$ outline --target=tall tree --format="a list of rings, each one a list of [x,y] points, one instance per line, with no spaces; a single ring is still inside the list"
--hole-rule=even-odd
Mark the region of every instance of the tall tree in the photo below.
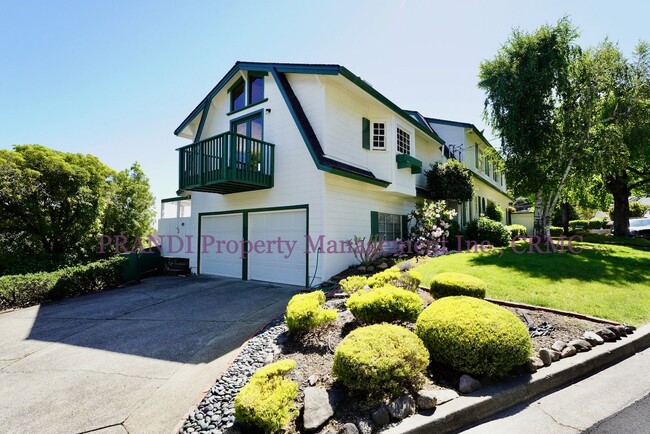
[[[535,194],[535,234],[548,236],[552,212],[558,201],[567,178],[582,147],[587,141],[586,132],[588,128],[582,114],[591,101],[581,95],[580,77],[573,68],[577,59],[581,56],[581,48],[574,43],[579,32],[565,17],[554,26],[547,25],[530,34],[515,29],[510,38],[493,59],[481,63],[479,87],[486,92],[485,110],[486,120],[501,137],[505,171],[510,187],[515,195]]]
[[[454,159],[450,159],[444,163],[436,162],[432,164],[429,170],[425,171],[425,175],[427,188],[433,200],[449,200],[461,202],[471,201],[474,191],[471,172],[468,168],[458,161]]]

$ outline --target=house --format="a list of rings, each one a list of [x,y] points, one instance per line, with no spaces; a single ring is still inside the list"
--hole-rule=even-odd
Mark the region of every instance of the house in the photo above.
[[[188,257],[193,272],[299,285],[318,284],[354,263],[354,258],[343,242],[359,235],[378,234],[391,241],[407,235],[406,215],[412,210],[425,185],[423,171],[433,162],[456,156],[471,168],[477,180],[479,199],[463,205],[460,214],[461,223],[477,215],[492,200],[505,208],[510,200],[505,193],[505,180],[490,170],[482,152],[490,145],[473,125],[427,118],[416,112],[401,109],[362,79],[340,65],[286,64],[238,62],[232,68],[176,129],[175,134],[192,142],[179,149],[179,196],[164,200],[158,235],[168,236],[169,243],[162,242],[163,255]]]

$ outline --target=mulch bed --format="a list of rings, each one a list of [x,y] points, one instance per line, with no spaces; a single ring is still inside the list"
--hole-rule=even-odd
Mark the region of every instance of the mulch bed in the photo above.
[[[333,356],[336,347],[346,335],[356,328],[361,326],[345,307],[346,299],[339,290],[328,292],[325,307],[337,309],[339,313],[337,320],[321,328],[316,332],[301,336],[281,335],[279,341],[282,345],[282,352],[276,356],[274,360],[291,359],[296,360],[297,366],[288,376],[299,384],[298,408],[302,408],[304,388],[311,386],[323,387],[327,389],[344,387],[337,385],[332,375]],[[556,340],[569,341],[582,336],[585,331],[600,329],[604,324],[549,312],[515,307],[506,307],[526,323],[548,329],[548,335],[532,338],[534,353],[545,347],[550,347]],[[364,396],[348,395],[344,402],[339,405],[333,417],[319,432],[326,432],[330,429],[336,432],[347,422],[355,423],[360,417],[366,417],[380,402],[368,402]],[[460,373],[448,367],[432,363],[426,373],[426,388],[448,388],[457,389]],[[302,432],[302,417],[291,423],[286,433]],[[418,290],[425,306],[429,305],[434,300],[427,291]],[[485,386],[494,383],[493,379],[477,377]],[[414,323],[407,323],[404,326],[413,331]],[[527,375],[523,371],[512,375]]]

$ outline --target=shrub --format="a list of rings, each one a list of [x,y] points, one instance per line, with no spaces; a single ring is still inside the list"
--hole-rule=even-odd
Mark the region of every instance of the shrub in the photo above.
[[[325,296],[323,291],[316,291],[306,294],[299,294],[292,297],[287,306],[286,317],[285,317],[288,329],[292,333],[305,332],[310,331],[323,324],[333,321],[337,318],[337,311],[333,309],[325,309],[321,306],[325,303]]]
[[[563,235],[564,231],[565,230],[561,227],[550,226],[550,235],[553,237],[558,237]]]
[[[489,203],[486,207],[485,212],[485,216],[488,218],[492,220],[500,223],[502,221],[504,213],[503,208],[498,205],[494,203]]]
[[[415,292],[422,280],[422,275],[418,272],[410,270],[401,271],[395,268],[389,268],[368,278],[367,285],[371,288],[382,287],[387,285],[391,285]]]
[[[409,213],[408,220],[413,223],[410,229],[410,234],[409,238],[412,247],[418,254],[431,255],[435,255],[445,251],[446,247],[442,243],[443,239],[447,239],[450,235],[451,221],[453,221],[456,215],[456,211],[451,209],[447,209],[447,204],[444,200],[436,201],[425,200],[417,202],[414,210]]]
[[[590,220],[570,220],[569,223],[570,229],[575,231],[577,227],[581,226],[583,230],[585,230],[589,229]]]
[[[422,342],[416,335],[405,328],[387,323],[358,328],[345,337],[336,349],[334,356],[333,373],[335,377],[350,389],[364,392],[372,396],[397,395],[403,392],[407,388],[418,385],[422,373],[429,363],[429,359],[426,348]]]
[[[498,247],[507,246],[510,241],[510,232],[502,224],[481,216],[480,218],[471,221],[467,224],[466,231],[466,239],[480,243],[486,241],[490,242],[494,246]]]
[[[476,277],[461,273],[445,272],[434,276],[431,282],[431,294],[437,299],[445,297],[462,295],[484,299],[486,292],[486,285],[484,281]]]
[[[119,283],[119,277],[122,265],[125,261],[123,257],[115,256],[108,259],[102,260],[88,264],[65,268],[49,273],[36,273],[21,275],[0,276],[0,308],[25,307],[49,300],[59,299],[86,293],[97,292],[115,286]]]
[[[271,433],[279,430],[297,416],[297,411],[294,403],[298,395],[298,385],[283,375],[295,368],[296,364],[295,360],[283,360],[260,368],[240,391],[235,398],[235,417],[243,424],[261,429],[266,433]]]
[[[589,220],[588,227],[590,229],[601,229],[606,227],[606,223],[604,218],[597,218],[599,219],[595,219]]]
[[[517,224],[512,224],[514,225],[505,226],[508,231],[509,231],[511,235],[511,239],[512,239],[516,237],[525,237],[527,234],[527,230],[525,226]]]
[[[349,295],[350,295],[363,289],[368,286],[368,279],[364,276],[350,276],[338,282],[341,287],[342,291]]]
[[[532,352],[531,340],[526,326],[512,313],[506,309],[483,300],[470,297],[457,296],[444,298],[435,301],[421,313],[416,324],[416,334],[422,339],[429,351],[432,360],[449,365],[462,372],[473,374],[485,374],[498,377],[504,376],[512,369],[525,363]]]
[[[419,296],[415,293],[389,285],[386,286],[374,288],[368,291],[361,291],[354,294],[349,298],[346,305],[356,319],[364,323],[371,324],[384,322],[405,321],[415,321],[422,309],[422,302]]]

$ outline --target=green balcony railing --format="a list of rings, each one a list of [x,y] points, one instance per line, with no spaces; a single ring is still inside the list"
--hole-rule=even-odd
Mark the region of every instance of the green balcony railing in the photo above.
[[[178,149],[179,153],[179,190],[204,191],[225,194],[270,188],[273,187],[274,161],[274,148],[273,144],[231,132],[227,132]]]

